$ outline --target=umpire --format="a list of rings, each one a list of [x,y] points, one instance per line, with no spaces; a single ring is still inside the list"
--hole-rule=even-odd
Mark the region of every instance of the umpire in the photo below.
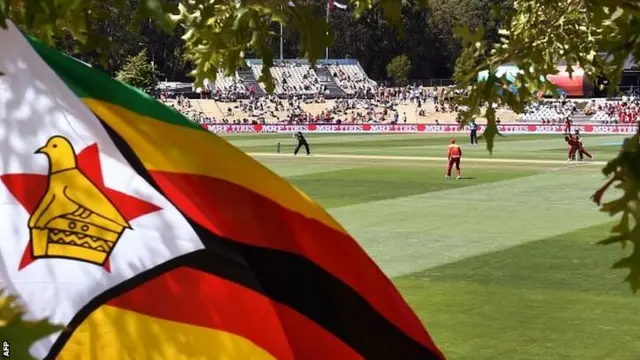
[[[298,132],[294,134],[294,136],[298,142],[298,144],[294,151],[294,155],[297,155],[300,149],[300,148],[304,146],[306,153],[307,156],[311,155],[310,154],[310,150],[309,145],[304,136],[302,132]]]
[[[475,121],[476,120],[472,120],[469,126],[470,132],[470,145],[476,145],[478,144],[477,135],[477,125]]]

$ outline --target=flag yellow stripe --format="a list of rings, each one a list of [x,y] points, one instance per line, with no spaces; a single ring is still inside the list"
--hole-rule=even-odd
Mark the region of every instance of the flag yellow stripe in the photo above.
[[[204,175],[234,183],[270,199],[288,209],[321,222],[343,233],[347,233],[326,211],[293,186],[221,138],[210,133],[175,125],[138,114],[117,105],[90,98],[83,98],[84,103],[124,139],[140,159],[148,170],[158,170],[179,173]]]
[[[90,359],[94,360],[133,359],[139,360],[152,359],[192,360],[199,359],[234,359],[269,360],[274,359],[271,355],[248,340],[240,336],[222,331],[160,319],[109,306],[102,306],[94,311],[74,332],[59,354],[58,359],[67,360],[79,360]]]

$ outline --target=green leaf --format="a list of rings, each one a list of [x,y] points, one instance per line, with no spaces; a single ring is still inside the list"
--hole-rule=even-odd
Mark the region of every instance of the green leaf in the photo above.
[[[24,320],[25,312],[19,306],[15,297],[8,296],[4,292],[0,291],[0,326],[1,340],[9,342],[11,353],[11,357],[18,359],[33,359],[28,350],[33,343],[51,334],[64,329],[64,327],[52,324],[46,319],[35,321]]]
[[[601,245],[607,245],[615,243],[620,243],[626,240],[627,238],[627,236],[623,235],[613,235],[609,237],[596,243],[596,244]]]
[[[398,32],[401,38],[404,36],[404,29],[402,25],[402,12],[401,14],[402,6],[402,1],[394,0],[379,0],[379,3],[382,9],[385,16]]]
[[[487,124],[483,132],[482,137],[486,143],[487,149],[491,155],[494,147],[494,140],[496,135],[500,135],[497,126],[495,116],[495,110],[491,106],[487,109],[486,114],[487,120]]]
[[[630,214],[626,213],[622,216],[620,223],[612,227],[611,232],[612,233],[617,234],[621,234],[621,236],[628,236],[629,232],[629,215]]]

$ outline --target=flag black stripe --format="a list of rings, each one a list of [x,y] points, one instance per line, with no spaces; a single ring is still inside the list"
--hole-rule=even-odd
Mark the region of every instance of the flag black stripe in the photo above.
[[[75,328],[94,310],[106,301],[172,268],[182,265],[205,271],[258,292],[301,313],[337,337],[367,359],[439,359],[438,355],[408,336],[379,313],[363,298],[347,284],[302,256],[278,250],[244,244],[217,236],[193,221],[183,214],[202,241],[206,250],[177,258],[137,276],[105,292],[85,307],[71,322],[71,327]],[[102,123],[115,144],[134,170],[161,194],[163,193],[127,143],[104,122]],[[58,354],[70,336],[70,332],[60,336],[50,353],[53,358]]]

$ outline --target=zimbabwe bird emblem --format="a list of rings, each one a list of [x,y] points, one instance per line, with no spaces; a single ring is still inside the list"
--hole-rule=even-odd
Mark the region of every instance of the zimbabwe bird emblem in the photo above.
[[[120,212],[102,192],[77,167],[76,155],[73,147],[67,139],[61,136],[53,136],[46,144],[35,152],[46,155],[49,160],[49,169],[47,190],[29,219],[28,225],[30,229],[32,247],[34,257],[60,257],[87,261],[95,264],[102,265],[124,231],[132,228]]]
[[[28,239],[15,239],[26,242],[17,270],[21,271],[37,260],[48,258],[61,258],[81,261],[103,267],[107,272],[111,272],[110,257],[117,243],[122,241],[121,236],[132,230],[131,221],[162,210],[158,205],[109,187],[105,185],[100,150],[97,143],[90,144],[77,153],[69,140],[62,136],[55,136],[48,139],[45,145],[34,152],[38,156],[47,155],[49,170],[44,174],[22,173],[0,174],[0,181],[7,189],[28,215]],[[114,168],[108,165],[104,170],[109,171]]]

